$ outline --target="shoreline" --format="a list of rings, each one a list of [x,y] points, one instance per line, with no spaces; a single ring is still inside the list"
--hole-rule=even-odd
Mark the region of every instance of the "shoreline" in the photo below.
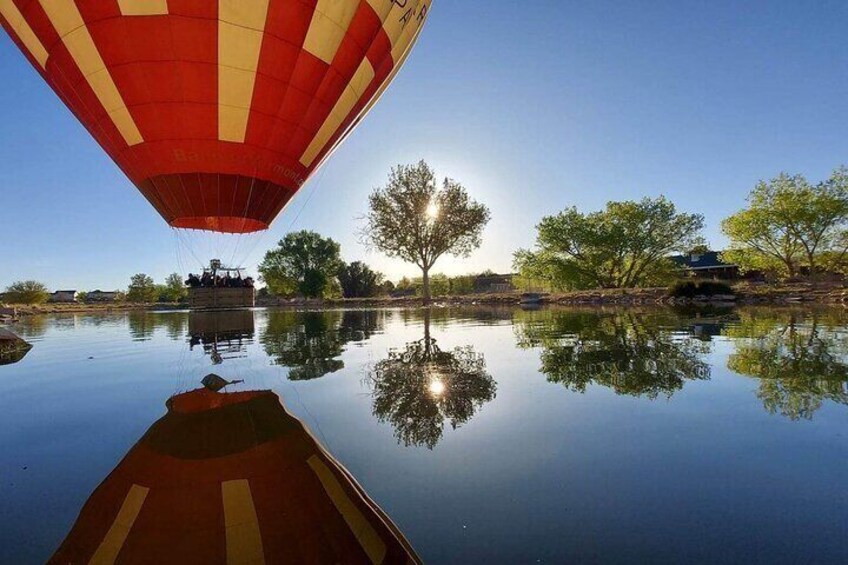
[[[835,283],[805,283],[763,284],[741,283],[733,287],[735,295],[697,296],[693,298],[676,298],[669,296],[667,288],[601,289],[544,294],[540,303],[530,306],[563,305],[616,305],[620,306],[655,305],[776,305],[780,306],[804,304],[817,305],[836,305],[848,303],[848,287]],[[187,304],[148,304],[126,303],[92,304],[48,304],[38,305],[11,305],[0,309],[0,316],[10,317],[7,309],[13,309],[17,317],[50,314],[67,314],[166,311],[185,310],[189,309]],[[364,308],[372,307],[389,308],[418,308],[423,306],[419,297],[392,297],[319,300],[271,298],[257,298],[256,306],[279,309]],[[433,298],[432,306],[520,306],[521,291],[438,297]]]

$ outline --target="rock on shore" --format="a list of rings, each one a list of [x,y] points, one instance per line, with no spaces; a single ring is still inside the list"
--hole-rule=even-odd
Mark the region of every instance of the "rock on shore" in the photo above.
[[[21,360],[33,346],[7,329],[0,328],[0,365],[12,364]]]

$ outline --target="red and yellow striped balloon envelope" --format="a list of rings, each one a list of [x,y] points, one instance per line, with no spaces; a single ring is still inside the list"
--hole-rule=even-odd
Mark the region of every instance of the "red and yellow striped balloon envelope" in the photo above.
[[[430,0],[0,0],[0,23],[56,93],[171,226],[231,233],[246,233],[266,229],[290,199],[377,100],[407,58],[429,13]]]

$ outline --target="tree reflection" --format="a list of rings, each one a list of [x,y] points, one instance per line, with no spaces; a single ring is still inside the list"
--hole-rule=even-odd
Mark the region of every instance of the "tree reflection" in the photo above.
[[[848,349],[848,334],[845,329],[846,317],[843,312],[806,312],[754,309],[742,311],[740,323],[726,328],[726,335],[734,338],[735,351],[729,356],[728,367],[736,373],[760,379],[757,394],[767,411],[773,414],[780,414],[793,420],[811,419],[827,400],[848,405],[848,365],[845,360]]]
[[[442,437],[446,420],[453,430],[469,420],[481,406],[495,398],[497,382],[486,372],[485,359],[470,346],[456,348],[450,351],[442,351],[430,335],[430,312],[425,310],[423,339],[406,344],[403,349],[389,351],[387,358],[377,362],[369,373],[373,397],[373,414],[382,422],[389,422],[394,428],[396,438],[406,446],[415,445],[433,449]]]
[[[182,340],[185,335],[188,322],[188,317],[186,313],[182,312],[176,312],[160,313],[140,311],[130,311],[127,315],[129,331],[132,341],[146,341],[151,339],[157,328],[163,328],[169,339],[176,341]]]
[[[703,354],[709,351],[709,344],[694,329],[704,325],[682,325],[680,317],[670,311],[582,311],[544,310],[544,311],[523,313],[516,325],[519,347],[541,348],[541,370],[551,382],[559,383],[576,392],[585,392],[590,385],[606,386],[621,395],[642,396],[653,399],[661,395],[670,397],[689,381],[710,379],[709,365],[701,359]]]
[[[348,343],[366,341],[373,333],[383,330],[385,311],[381,311],[350,311],[297,312],[287,311],[269,312],[266,326],[260,340],[266,352],[274,364],[289,367],[288,379],[296,381],[316,379],[344,368],[344,363],[340,358]]]

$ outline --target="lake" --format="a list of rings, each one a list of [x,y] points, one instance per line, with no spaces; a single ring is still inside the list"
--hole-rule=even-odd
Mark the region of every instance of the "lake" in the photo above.
[[[471,307],[424,310],[253,311],[211,314],[178,312],[31,317],[10,328],[34,346],[20,361],[0,366],[0,563],[45,563],[61,546],[60,558],[106,551],[127,562],[155,544],[173,552],[231,551],[235,540],[260,548],[269,563],[300,547],[339,547],[338,552],[412,551],[427,563],[848,562],[848,313],[840,309],[803,310],[759,308],[733,310],[611,309],[500,309]],[[200,383],[210,373],[241,382],[215,392]],[[212,484],[209,496],[185,494],[205,479]],[[239,477],[265,478],[222,485],[220,476]],[[267,457],[244,456],[268,445]],[[268,389],[280,398],[250,395]],[[281,484],[293,476],[303,481],[294,486]],[[192,548],[168,542],[168,534]]]

